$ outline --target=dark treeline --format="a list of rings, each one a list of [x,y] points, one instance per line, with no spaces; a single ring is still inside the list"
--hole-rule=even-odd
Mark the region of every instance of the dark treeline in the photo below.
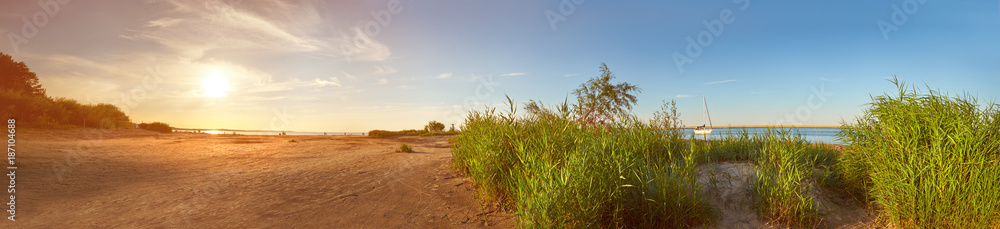
[[[46,128],[61,128],[84,127],[114,129],[121,128],[133,128],[130,118],[116,106],[107,103],[89,104],[82,104],[73,99],[67,98],[55,98],[47,96],[35,73],[31,72],[27,65],[22,62],[14,61],[10,55],[0,53],[0,115],[4,118],[15,118],[19,126]]]

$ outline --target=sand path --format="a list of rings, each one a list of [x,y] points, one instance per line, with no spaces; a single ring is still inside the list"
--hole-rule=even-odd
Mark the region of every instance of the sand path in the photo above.
[[[4,222],[4,228],[70,228],[87,227],[110,228],[133,227],[232,228],[301,228],[305,227],[342,228],[481,227],[486,226],[513,227],[513,216],[508,213],[483,214],[469,179],[455,174],[450,168],[451,156],[446,137],[404,137],[380,139],[357,136],[220,136],[197,134],[159,134],[143,131],[118,131],[102,134],[98,131],[23,131],[19,132],[17,222]],[[415,153],[393,153],[404,142],[414,146]]]

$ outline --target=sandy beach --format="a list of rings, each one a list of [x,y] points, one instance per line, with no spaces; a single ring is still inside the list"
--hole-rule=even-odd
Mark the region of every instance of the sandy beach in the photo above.
[[[18,196],[16,228],[156,228],[171,227],[194,228],[358,228],[397,228],[514,227],[514,216],[509,213],[486,212],[477,199],[470,179],[452,171],[448,136],[379,138],[356,136],[248,136],[189,134],[162,134],[140,130],[128,130],[104,132],[97,130],[25,130],[18,131]],[[394,153],[402,142],[414,146],[414,153]]]

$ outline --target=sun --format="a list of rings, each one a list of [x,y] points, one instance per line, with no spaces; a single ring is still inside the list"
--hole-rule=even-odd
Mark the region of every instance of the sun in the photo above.
[[[226,95],[226,93],[229,89],[228,83],[225,79],[221,74],[210,74],[204,81],[202,84],[202,88],[205,92],[205,96],[212,97],[221,97]]]

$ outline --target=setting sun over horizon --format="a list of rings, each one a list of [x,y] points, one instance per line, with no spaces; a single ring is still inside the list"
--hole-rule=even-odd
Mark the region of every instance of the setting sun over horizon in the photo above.
[[[226,96],[226,94],[229,89],[228,83],[224,77],[223,73],[215,71],[210,73],[207,78],[203,81],[202,87],[204,91],[204,95],[210,97],[219,97]]]

